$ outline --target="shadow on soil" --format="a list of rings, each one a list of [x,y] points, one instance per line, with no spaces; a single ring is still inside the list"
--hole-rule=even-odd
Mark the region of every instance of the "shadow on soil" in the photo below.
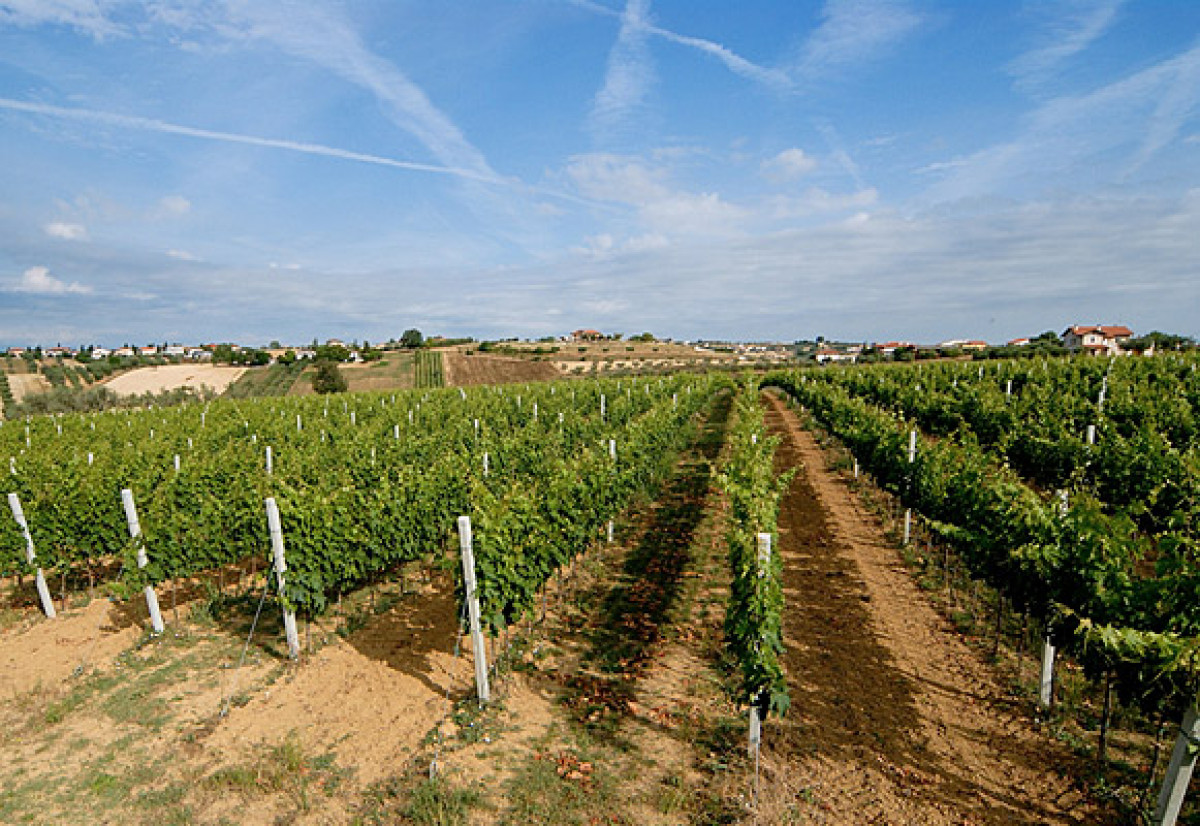
[[[692,562],[692,548],[697,528],[704,517],[712,480],[712,467],[719,454],[732,399],[725,393],[716,399],[695,446],[662,488],[637,530],[635,543],[625,557],[615,581],[601,578],[594,588],[580,595],[580,605],[596,605],[586,636],[587,653],[582,660],[593,670],[564,677],[564,701],[594,733],[615,735],[619,721],[630,719],[628,703],[634,699],[637,679],[649,663],[663,635],[664,624],[672,624],[682,596],[685,570]]]
[[[434,574],[431,584],[418,590],[387,596],[395,603],[367,618],[361,627],[347,635],[346,642],[361,654],[417,679],[432,691],[442,694],[447,688],[435,682],[430,676],[435,671],[431,655],[435,653],[449,654],[454,651],[459,632],[457,603],[453,583],[447,574]],[[473,685],[455,685],[451,692],[453,696],[474,690]],[[460,658],[470,656],[460,651]]]
[[[591,651],[590,661],[609,673],[634,672],[646,663],[661,635],[661,627],[669,618],[679,599],[684,570],[692,560],[691,549],[696,528],[704,516],[712,475],[712,468],[721,448],[724,424],[731,405],[731,396],[723,395],[716,400],[709,419],[695,447],[695,455],[683,463],[661,493],[635,547],[627,555],[620,578],[603,601],[598,622],[590,637]]]
[[[833,536],[824,508],[804,473],[797,474],[781,502],[779,524],[781,549],[787,559],[784,570],[786,660],[792,703],[788,716],[772,725],[775,731],[766,735],[771,748],[784,757],[823,756],[847,763],[896,770],[915,769],[933,781],[918,794],[972,814],[972,822],[983,824],[1033,824],[1046,822],[1034,801],[1007,794],[989,795],[964,767],[948,764],[929,748],[915,698],[925,690],[940,691],[930,675],[906,676],[876,636],[869,606],[869,596],[855,565]],[[803,461],[790,431],[797,423],[778,398],[766,398],[768,429],[783,437],[776,455],[777,468],[798,467]],[[1006,759],[1020,759],[1044,772],[1052,770],[1046,754],[1016,755],[1008,752]],[[953,691],[956,703],[987,704],[986,696]]]

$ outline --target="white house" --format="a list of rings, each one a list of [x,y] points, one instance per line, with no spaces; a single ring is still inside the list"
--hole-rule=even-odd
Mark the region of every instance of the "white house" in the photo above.
[[[1125,353],[1124,346],[1133,336],[1133,332],[1125,326],[1075,325],[1066,329],[1062,335],[1063,345],[1070,352],[1084,352],[1094,355],[1120,355]]]
[[[817,362],[823,364],[834,362],[842,362],[853,363],[857,360],[857,355],[853,353],[845,352],[829,347],[822,347],[817,350],[814,357]]]

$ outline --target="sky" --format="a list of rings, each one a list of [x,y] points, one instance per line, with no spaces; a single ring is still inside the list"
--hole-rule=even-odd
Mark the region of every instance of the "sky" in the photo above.
[[[307,341],[330,338],[384,341],[414,327],[429,335],[538,338],[582,328],[683,339],[917,341],[979,338],[994,342],[1093,322],[1200,336],[1200,3],[1193,0],[321,0],[0,0],[0,345]]]

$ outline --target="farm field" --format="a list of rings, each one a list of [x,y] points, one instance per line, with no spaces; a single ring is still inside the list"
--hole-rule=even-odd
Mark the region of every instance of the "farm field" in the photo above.
[[[447,386],[471,386],[520,382],[553,380],[561,377],[551,363],[521,358],[493,356],[475,352],[467,356],[463,347],[442,350]]]
[[[1073,664],[1062,664],[1061,707],[1048,715],[1036,706],[1035,629],[1000,604],[1006,645],[993,647],[986,584],[951,577],[938,546],[899,549],[892,488],[881,468],[878,488],[851,471],[843,448],[773,389],[760,397],[754,383],[682,377],[212,403],[209,407],[96,416],[0,432],[0,446],[55,447],[54,462],[23,454],[13,472],[61,616],[44,620],[12,523],[0,526],[0,560],[11,575],[0,615],[0,744],[12,758],[0,771],[0,820],[5,822],[350,823],[1119,823],[1131,801],[1105,795],[1115,778],[1094,768],[1097,692]],[[453,522],[455,513],[472,514],[488,653],[501,658],[488,708],[477,708]],[[290,660],[269,563],[260,501],[278,497],[290,556],[283,604],[299,612],[301,657]],[[80,514],[53,505],[62,490],[135,489],[153,565],[138,574],[117,497],[89,498]],[[1110,760],[1117,766],[1150,760],[1151,744],[1130,703],[1121,733],[1109,732]],[[758,773],[746,749],[746,698],[763,690],[763,744]],[[772,568],[731,551],[756,524],[776,536]],[[155,583],[168,628],[150,636],[140,587]],[[796,471],[775,494],[755,465],[773,454],[776,471]],[[757,645],[739,648],[738,633],[768,642],[778,622],[780,667]],[[792,392],[834,375],[814,371],[775,383]],[[946,546],[944,559],[969,568],[967,548]],[[83,547],[61,539],[98,522]],[[763,624],[730,628],[733,614]]]
[[[48,390],[50,385],[43,375],[26,373],[24,374],[9,374],[8,379],[14,402],[20,403],[30,395]]]
[[[102,385],[117,395],[130,396],[151,393],[156,394],[185,387],[195,389],[207,387],[217,394],[222,393],[245,373],[247,368],[239,367],[226,367],[203,364],[183,364],[139,368],[117,376]]]

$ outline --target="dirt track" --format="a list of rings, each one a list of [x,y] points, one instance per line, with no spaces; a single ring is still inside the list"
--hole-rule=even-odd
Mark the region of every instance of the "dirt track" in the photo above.
[[[1033,729],[1032,721],[1002,688],[994,672],[948,626],[917,587],[894,547],[885,542],[879,521],[865,512],[844,478],[827,469],[822,451],[780,399],[767,399],[769,428],[784,438],[776,455],[779,467],[801,467],[782,503],[779,530],[785,573],[787,667],[793,700],[791,713],[766,734],[768,750],[765,760],[771,779],[763,799],[764,812],[798,797],[811,801],[808,823],[992,824],[1092,824],[1104,822],[1104,816],[1086,804],[1064,772],[1073,757]]]

